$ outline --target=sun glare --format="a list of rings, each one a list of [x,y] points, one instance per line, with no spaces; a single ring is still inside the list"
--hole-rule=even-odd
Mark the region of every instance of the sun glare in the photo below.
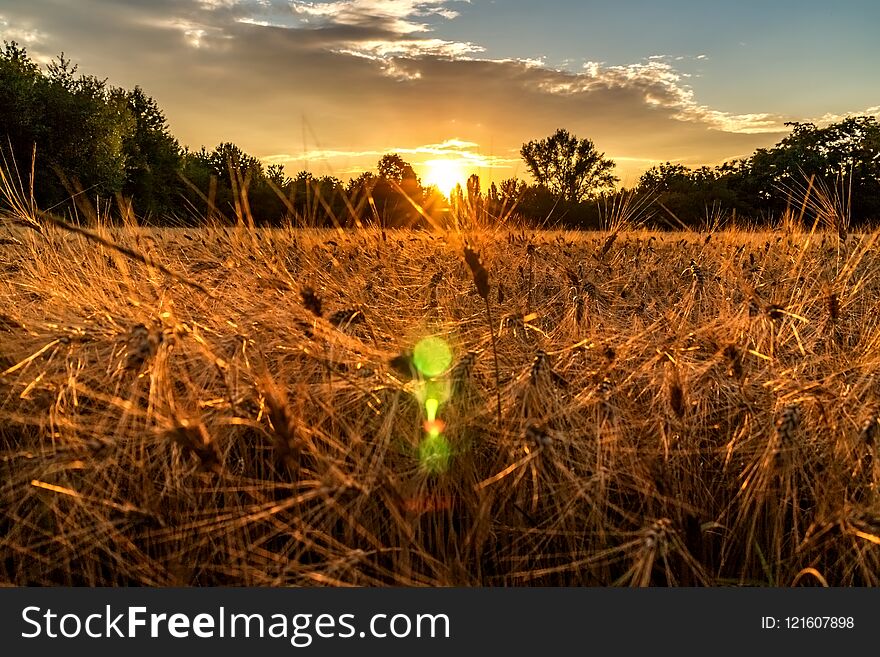
[[[461,184],[464,188],[467,180],[468,174],[463,165],[458,161],[450,159],[438,159],[425,162],[426,171],[424,181],[426,185],[434,185],[448,198],[457,184]]]

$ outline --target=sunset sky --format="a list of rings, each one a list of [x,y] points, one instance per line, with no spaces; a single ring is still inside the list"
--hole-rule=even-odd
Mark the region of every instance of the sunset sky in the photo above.
[[[336,0],[331,2],[284,0],[5,0],[0,3],[0,38],[20,42],[41,62],[63,52],[85,72],[127,88],[138,84],[163,107],[175,137],[193,149],[230,140],[267,163],[283,163],[289,176],[304,169],[345,179],[372,168],[385,152],[399,152],[424,178],[443,170],[478,172],[484,182],[528,174],[517,152],[524,141],[546,137],[559,127],[591,140],[615,162],[622,183],[632,185],[644,169],[663,161],[713,165],[775,143],[786,134],[785,120],[829,122],[848,114],[880,113],[880,2],[766,2],[654,1],[600,2],[501,0]]]

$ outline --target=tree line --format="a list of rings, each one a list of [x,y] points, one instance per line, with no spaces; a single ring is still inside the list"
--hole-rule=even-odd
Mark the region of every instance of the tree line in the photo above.
[[[229,141],[211,149],[190,150],[175,139],[160,106],[139,87],[126,91],[91,75],[77,75],[77,67],[62,55],[42,70],[16,42],[5,42],[0,55],[0,137],[6,162],[28,172],[36,150],[33,185],[37,206],[74,214],[93,212],[94,202],[115,202],[119,212],[132,212],[145,223],[189,225],[223,217],[271,225],[289,221],[319,226],[343,225],[416,226],[448,221],[451,213],[462,209],[491,221],[503,218],[537,226],[599,228],[611,207],[651,207],[648,222],[660,226],[698,226],[734,215],[756,224],[776,219],[789,207],[809,209],[803,200],[814,190],[837,204],[854,226],[880,218],[880,126],[874,116],[850,117],[824,127],[808,123],[789,123],[790,133],[772,148],[756,150],[752,155],[713,167],[689,168],[671,161],[650,168],[633,189],[618,189],[614,163],[588,139],[581,139],[561,128],[547,138],[524,143],[520,152],[533,182],[511,178],[483,187],[475,174],[446,199],[435,187],[422,185],[411,164],[395,153],[384,155],[375,168],[347,181],[302,171],[289,178],[280,164],[266,165]]]

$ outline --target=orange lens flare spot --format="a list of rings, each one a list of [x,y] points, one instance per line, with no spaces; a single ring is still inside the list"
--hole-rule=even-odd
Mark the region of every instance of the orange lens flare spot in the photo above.
[[[446,423],[438,418],[433,420],[426,420],[423,424],[424,431],[430,435],[435,436],[441,434],[445,429]]]

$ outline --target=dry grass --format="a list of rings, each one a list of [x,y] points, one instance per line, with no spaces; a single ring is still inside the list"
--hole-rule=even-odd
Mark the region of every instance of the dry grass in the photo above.
[[[117,585],[687,585],[816,583],[815,572],[831,585],[876,585],[880,576],[880,508],[875,435],[880,404],[877,234],[782,232],[651,233],[635,230],[588,234],[486,230],[468,233],[272,230],[215,227],[192,230],[93,227],[105,244],[43,222],[39,231],[7,226],[0,256],[0,579],[15,584]],[[447,461],[430,459],[410,349],[424,335],[441,335],[453,348],[449,400],[438,410],[451,451]],[[492,290],[477,289],[464,256],[465,241],[479,256]],[[111,243],[147,256],[135,261]],[[498,381],[490,348],[497,341]]]

